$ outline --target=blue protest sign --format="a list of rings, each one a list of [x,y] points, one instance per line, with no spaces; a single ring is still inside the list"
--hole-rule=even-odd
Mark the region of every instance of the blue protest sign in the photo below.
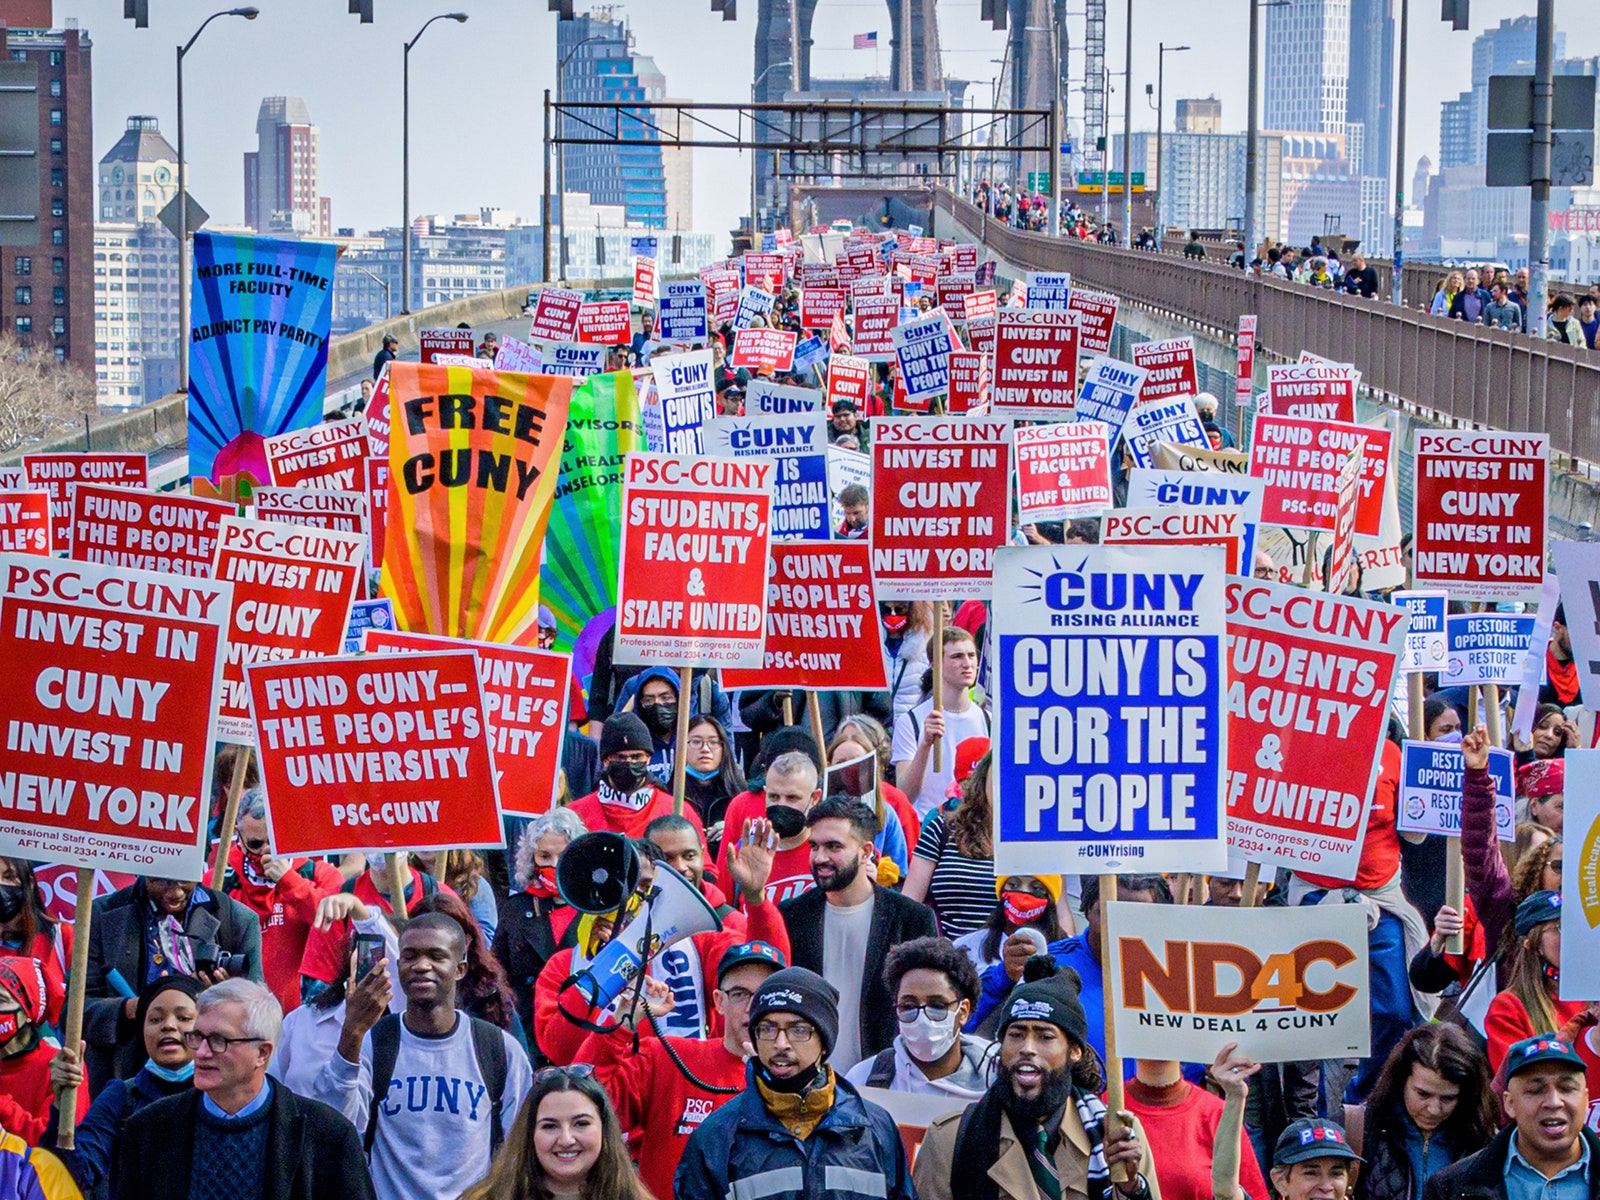
[[[1058,273],[1028,272],[1026,278],[1026,308],[1068,312],[1070,306],[1071,275],[1065,272]]]
[[[1007,547],[996,551],[993,577],[995,702],[993,761],[996,765],[996,874],[1202,870],[1222,869],[1227,861],[1223,779],[1226,762],[1224,550],[1220,547],[1074,546]]]
[[[1449,596],[1445,590],[1396,590],[1392,595],[1393,602],[1406,610],[1410,618],[1406,636],[1406,646],[1400,669],[1402,673],[1436,672],[1446,669],[1448,651],[1445,625]]]
[[[1208,449],[1210,444],[1191,395],[1173,395],[1162,398],[1148,399],[1141,397],[1134,405],[1123,428],[1124,440],[1137,466],[1153,467],[1152,442],[1162,441]]]
[[[716,417],[704,429],[705,454],[713,457],[773,459],[776,463],[771,520],[772,536],[776,539],[827,540],[830,536],[826,416],[819,413],[809,415]]]
[[[892,331],[892,339],[907,399],[916,401],[947,392],[949,387],[949,355],[955,347],[953,333],[943,310],[936,308],[920,319],[898,325]]]
[[[707,300],[704,282],[697,280],[684,281],[668,281],[661,285],[656,336],[664,342],[704,342],[708,339]]]
[[[1135,467],[1128,474],[1127,508],[1201,508],[1236,507],[1243,510],[1245,519],[1242,558],[1248,572],[1254,563],[1257,529],[1261,519],[1265,481],[1254,476]]]
[[[776,384],[766,379],[753,378],[745,392],[745,410],[748,415],[780,415],[821,411],[823,392],[819,389]]]
[[[630,239],[629,257],[642,257],[654,260],[658,258],[660,240],[658,236],[652,235],[632,235]]]
[[[827,362],[829,351],[827,345],[820,336],[812,335],[797,343],[794,354],[793,365],[794,372],[800,373]]]
[[[751,285],[746,284],[741,287],[733,324],[736,331],[753,327],[758,317],[764,317],[773,310],[776,297]]]
[[[1099,420],[1109,427],[1111,440],[1114,447],[1140,390],[1147,373],[1143,367],[1105,357],[1095,359],[1080,386],[1078,398],[1074,408],[1075,420]]]
[[[653,355],[651,366],[660,400],[663,429],[663,452],[676,455],[703,455],[703,428],[716,414],[711,350],[701,350],[673,356]]]
[[[1453,614],[1446,618],[1447,662],[1439,683],[1443,687],[1495,684],[1513,685],[1519,682],[1521,665],[1529,647],[1537,617],[1533,614],[1486,613]]]
[[[353,602],[346,633],[343,654],[359,653],[363,648],[363,635],[369,629],[386,632],[396,629],[392,600],[386,598],[375,600],[358,600]]]
[[[1461,746],[1407,740],[1402,743],[1401,773],[1396,815],[1398,831],[1456,836],[1461,835],[1461,810],[1465,767]],[[1496,828],[1499,841],[1515,840],[1515,763],[1512,751],[1490,748],[1488,770],[1494,784]]]

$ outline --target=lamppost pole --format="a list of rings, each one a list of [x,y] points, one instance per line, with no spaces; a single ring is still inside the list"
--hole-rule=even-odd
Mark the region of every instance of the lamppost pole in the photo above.
[[[447,19],[462,23],[468,20],[468,14],[460,12],[436,14],[428,19],[413,38],[403,45],[403,131],[402,194],[403,214],[401,234],[402,238],[402,270],[403,278],[402,299],[402,316],[411,313],[412,294],[411,247],[412,238],[409,193],[409,54],[428,28],[437,21]]]
[[[1158,77],[1156,106],[1157,118],[1155,164],[1154,177],[1156,183],[1154,209],[1154,217],[1158,242],[1163,228],[1160,204],[1164,190],[1163,161],[1162,157],[1164,110],[1164,59],[1166,53],[1187,51],[1191,48],[1186,45],[1168,47],[1163,43],[1158,43]]]
[[[759,203],[758,182],[759,178],[758,161],[759,150],[752,148],[751,183],[751,248],[759,251]],[[751,141],[757,143],[759,130],[754,109],[759,87],[769,73],[775,70],[793,67],[794,61],[789,61],[769,64],[756,78],[751,85]]]

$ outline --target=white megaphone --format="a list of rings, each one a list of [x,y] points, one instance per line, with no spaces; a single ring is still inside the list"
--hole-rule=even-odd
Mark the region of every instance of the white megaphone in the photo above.
[[[687,878],[658,862],[649,894],[628,922],[586,965],[577,971],[571,984],[594,1010],[606,1008],[648,964],[661,951],[682,940],[699,933],[720,930],[721,922],[715,911]]]

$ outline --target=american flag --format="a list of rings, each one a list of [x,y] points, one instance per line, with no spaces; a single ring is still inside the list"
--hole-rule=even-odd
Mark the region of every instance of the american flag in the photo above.
[[[877,31],[867,33],[854,35],[853,42],[853,49],[877,49]]]

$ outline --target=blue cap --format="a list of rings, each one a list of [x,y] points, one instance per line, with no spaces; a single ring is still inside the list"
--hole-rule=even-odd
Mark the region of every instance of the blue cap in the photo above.
[[[1576,1052],[1572,1045],[1548,1035],[1540,1035],[1522,1040],[1512,1045],[1507,1052],[1505,1063],[1506,1075],[1508,1079],[1519,1071],[1542,1062],[1552,1061],[1567,1064],[1583,1074],[1587,1069],[1585,1062]]]
[[[735,968],[750,963],[761,963],[769,965],[775,970],[785,969],[788,965],[783,953],[768,943],[761,941],[752,941],[730,947],[723,955],[718,966],[717,979],[719,986],[726,975]]]
[[[1547,889],[1531,894],[1518,905],[1514,917],[1514,927],[1517,938],[1525,937],[1540,925],[1561,919],[1561,894]]]
[[[1292,1122],[1278,1138],[1274,1151],[1272,1165],[1276,1167],[1323,1158],[1340,1158],[1361,1161],[1349,1145],[1344,1129],[1336,1123],[1320,1119],[1304,1118]]]

